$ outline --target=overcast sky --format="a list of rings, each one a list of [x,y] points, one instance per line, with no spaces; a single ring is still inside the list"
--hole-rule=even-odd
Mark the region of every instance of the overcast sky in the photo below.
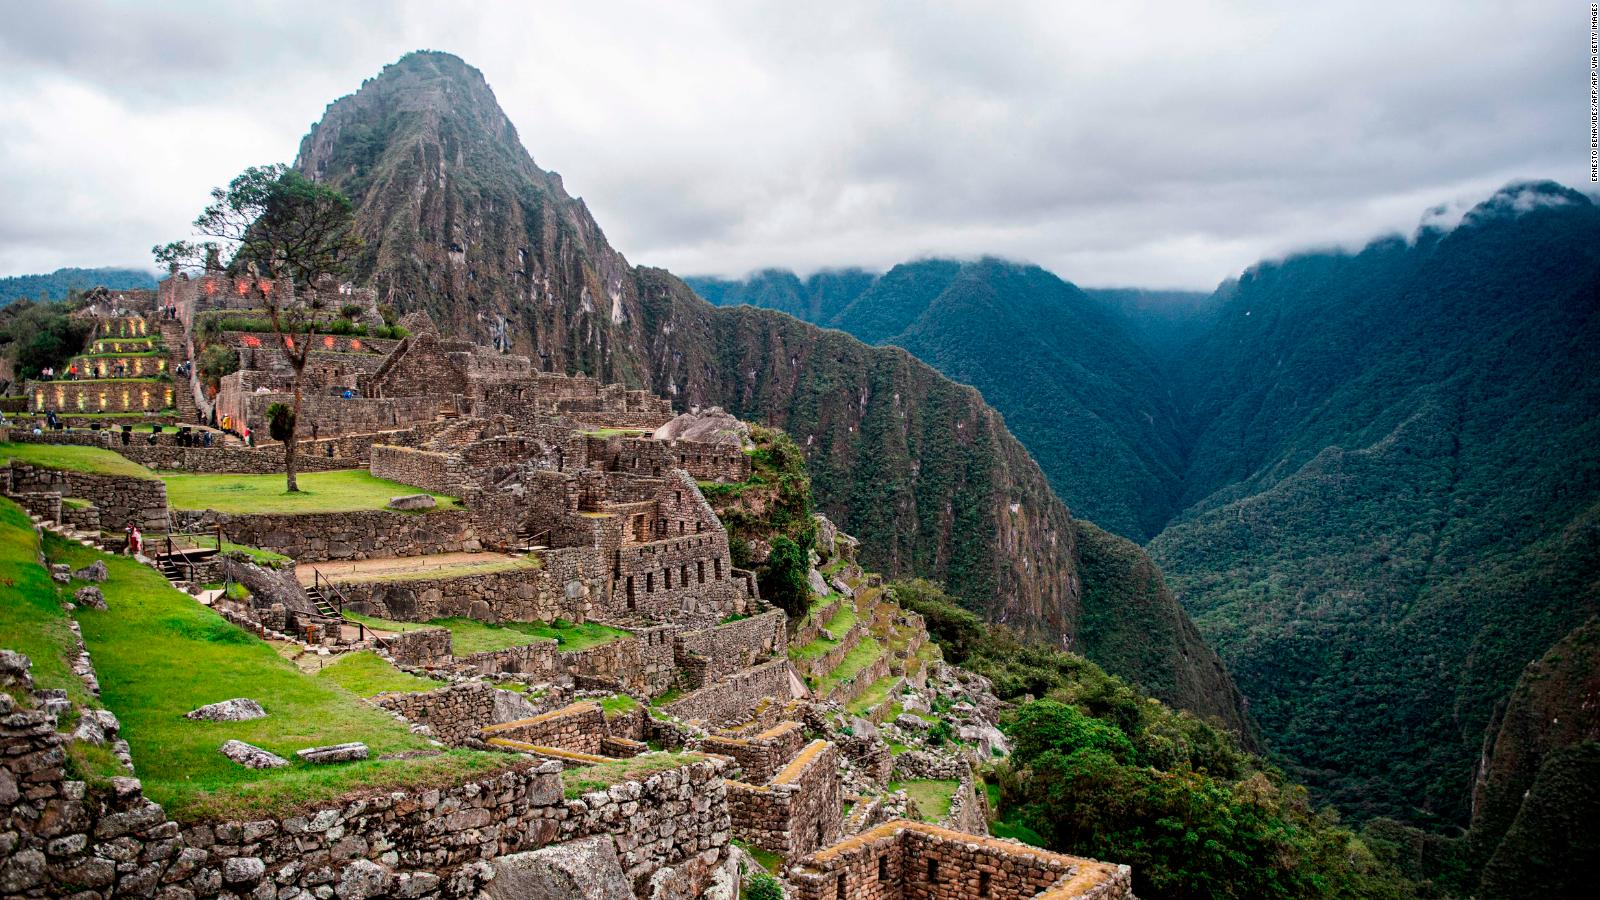
[[[629,260],[688,274],[740,275],[759,268],[885,267],[917,256],[994,254],[1038,263],[1079,284],[1208,288],[1264,256],[1412,230],[1430,205],[1474,201],[1514,178],[1542,177],[1587,190],[1589,2],[1063,3],[588,2],[167,4],[0,0],[0,275],[47,271],[63,265],[149,265],[149,246],[181,236],[212,188],[248,165],[288,160],[324,107],[412,48],[451,50],[482,70],[539,166],[559,172]]]

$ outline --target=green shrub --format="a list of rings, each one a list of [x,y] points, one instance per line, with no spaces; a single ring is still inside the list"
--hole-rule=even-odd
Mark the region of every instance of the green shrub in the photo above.
[[[743,891],[743,900],[783,900],[782,888],[776,878],[764,871],[757,871],[750,874]]]

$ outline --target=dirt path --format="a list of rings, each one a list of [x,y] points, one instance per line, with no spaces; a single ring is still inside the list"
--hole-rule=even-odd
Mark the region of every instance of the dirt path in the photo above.
[[[515,555],[491,552],[455,552],[423,556],[380,558],[351,561],[336,561],[300,564],[296,568],[296,576],[305,585],[313,581],[313,565],[324,577],[337,580],[354,576],[366,578],[421,573],[449,567],[458,571],[467,567],[499,565],[522,558]]]

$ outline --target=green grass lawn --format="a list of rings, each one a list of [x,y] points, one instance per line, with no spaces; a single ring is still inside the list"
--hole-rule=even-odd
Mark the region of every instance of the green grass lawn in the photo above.
[[[601,438],[620,437],[618,436],[637,437],[646,434],[649,430],[634,428],[602,428],[581,432],[586,436]]]
[[[422,623],[400,622],[346,612],[345,618],[384,631],[403,632],[445,627],[452,632],[452,653],[457,656],[501,650],[530,644],[540,639],[556,639],[559,652],[572,652],[600,645],[630,635],[627,631],[596,623],[577,624],[560,621],[554,623],[532,622],[508,622],[496,625],[461,617],[438,619]]]
[[[14,459],[45,468],[94,474],[117,475],[154,481],[158,476],[149,469],[118,454],[100,447],[0,442],[0,463]]]
[[[341,655],[317,673],[318,678],[328,680],[361,697],[371,697],[384,692],[412,692],[427,691],[446,686],[445,682],[413,675],[401,671],[372,651],[362,651]]]
[[[960,785],[958,781],[950,780],[910,780],[902,782],[890,782],[887,787],[889,791],[905,790],[909,798],[915,801],[925,821],[936,823],[948,816],[953,798]]]
[[[270,564],[288,562],[291,558],[281,554],[224,540],[222,544],[222,551],[242,552],[258,563]],[[217,545],[214,537],[207,537],[203,535],[172,535],[175,549],[215,549]]]
[[[740,839],[735,839],[731,842],[742,849],[747,853],[770,874],[777,875],[782,869],[784,862],[783,858],[778,854],[761,848]]]
[[[605,718],[613,718],[631,713],[640,708],[638,701],[626,694],[614,694],[607,697],[601,698],[600,702]]]
[[[362,788],[411,789],[454,783],[472,774],[499,770],[514,760],[502,754],[460,750],[409,760],[378,760],[382,754],[431,748],[427,741],[383,711],[370,706],[336,680],[303,673],[266,644],[170,587],[158,573],[126,557],[109,556],[52,536],[45,544],[50,559],[80,567],[102,558],[112,574],[103,586],[108,611],[78,610],[77,617],[96,664],[104,705],[118,715],[146,793],[180,821],[214,818],[258,818],[277,815]],[[256,698],[268,712],[267,718],[239,723],[196,722],[183,717],[194,707],[235,697]],[[348,741],[366,742],[374,759],[332,766],[309,766],[294,758],[294,750]],[[238,766],[216,751],[227,739],[240,739],[291,760],[289,767],[255,771]]]
[[[418,488],[374,477],[367,470],[352,469],[321,472],[302,472],[297,477],[300,493],[286,493],[284,475],[208,474],[165,473],[161,476],[166,483],[169,506],[175,509],[195,510],[210,509],[225,513],[317,513],[385,509],[391,497],[421,493]],[[440,509],[460,508],[457,498],[434,494]]]
[[[859,644],[850,650],[836,667],[821,679],[818,689],[819,695],[826,697],[837,687],[850,679],[873,663],[882,653],[882,649],[876,639],[870,636],[862,637]]]

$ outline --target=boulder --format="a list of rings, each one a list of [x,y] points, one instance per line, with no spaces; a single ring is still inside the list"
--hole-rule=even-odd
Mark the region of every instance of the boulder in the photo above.
[[[389,895],[393,875],[386,867],[366,859],[358,859],[345,866],[341,872],[336,894],[340,900],[366,900],[370,898]]]
[[[92,586],[86,586],[77,590],[74,595],[74,600],[78,606],[89,609],[104,610],[108,609],[106,601],[100,588]]]
[[[277,768],[289,765],[287,760],[263,749],[238,740],[228,740],[218,749],[222,754],[237,763],[251,769]]]
[[[70,566],[66,564],[55,564],[51,566],[51,576],[54,581],[65,584],[70,582],[72,575]]]
[[[922,732],[930,730],[934,724],[918,716],[907,713],[901,713],[894,721],[895,726],[913,732]]]
[[[847,598],[853,599],[855,595],[854,589],[841,577],[836,576],[831,580],[830,584],[838,593]]]
[[[577,897],[586,900],[632,900],[635,896],[630,883],[622,868],[613,839],[608,833],[592,837],[549,846],[537,850],[498,857],[492,861],[495,877],[484,887],[483,896],[489,900],[570,900]]]
[[[655,440],[688,440],[711,443],[719,443],[742,447],[750,443],[749,426],[719,407],[714,406],[703,410],[697,408],[673,418],[652,433]]]
[[[199,707],[186,714],[187,718],[195,720],[237,722],[264,718],[267,714],[257,701],[246,698],[235,698]]]
[[[824,578],[817,569],[813,568],[808,571],[808,583],[811,591],[818,595],[825,595],[829,592],[829,588]]]
[[[302,749],[296,752],[296,756],[306,762],[316,764],[326,764],[349,761],[363,760],[368,758],[369,752],[368,746],[360,742],[347,743]]]
[[[436,506],[436,501],[433,496],[425,493],[393,497],[388,502],[389,507],[396,510],[409,511],[432,509]]]
[[[109,576],[108,568],[103,560],[98,560],[89,566],[73,571],[71,575],[74,579],[99,583],[105,582]]]
[[[1009,755],[1009,746],[1003,733],[993,726],[987,725],[964,725],[957,731],[961,740],[975,747],[982,758],[1001,757]]]

